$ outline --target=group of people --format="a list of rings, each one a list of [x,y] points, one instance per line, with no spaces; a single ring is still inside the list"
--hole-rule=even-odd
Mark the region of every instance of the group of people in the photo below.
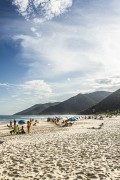
[[[51,122],[58,123],[60,119],[61,120],[62,119],[58,117],[54,117],[52,118],[48,117],[47,120],[47,122]]]
[[[11,120],[9,126],[7,123],[7,127],[11,127],[12,129],[13,125],[15,127],[17,122],[16,121],[15,119],[13,122]]]
[[[60,126],[61,127],[65,127],[74,125],[73,124],[73,122],[70,122],[68,119],[61,121],[63,119],[58,117],[53,118],[55,117],[51,118],[47,118],[47,122],[51,122],[55,123],[55,124]]]
[[[11,136],[14,132],[14,134],[25,134],[26,133],[24,127],[25,126],[21,126],[21,129],[19,126],[16,121],[15,119],[13,122],[11,120],[9,125],[6,125],[11,128],[13,129],[10,131]],[[31,124],[32,122],[30,118],[30,121],[27,121],[27,133],[30,133]]]
[[[15,125],[11,131],[10,132],[11,136],[14,132],[14,134],[25,134],[24,126],[23,125],[20,129],[18,125]]]

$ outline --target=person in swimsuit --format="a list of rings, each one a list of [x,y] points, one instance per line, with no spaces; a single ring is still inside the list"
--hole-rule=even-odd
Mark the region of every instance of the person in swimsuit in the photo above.
[[[28,133],[30,133],[30,129],[31,123],[30,121],[27,121],[27,129]]]

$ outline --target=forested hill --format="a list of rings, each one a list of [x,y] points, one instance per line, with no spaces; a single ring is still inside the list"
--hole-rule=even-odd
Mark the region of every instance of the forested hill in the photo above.
[[[59,105],[52,106],[44,110],[39,114],[43,115],[41,114],[46,115],[52,115],[57,114],[55,115],[60,114],[60,115],[65,114],[76,114],[81,111],[86,109],[96,104],[105,98],[112,93],[104,91],[98,91],[96,92],[95,92],[87,94],[79,94],[73,97],[72,97],[69,99],[58,104]]]
[[[53,103],[49,103],[41,104],[37,104],[29,108],[15,114],[16,115],[39,115],[40,113],[41,112],[45,109],[51,106],[53,106],[59,104],[59,102],[55,102]]]
[[[114,92],[103,100],[94,106],[93,106],[86,110],[81,112],[80,115],[81,113],[84,114],[92,114],[93,112],[96,113],[110,112],[120,110],[120,89]]]
[[[84,94],[79,94],[67,100],[60,103],[60,102],[51,103],[39,104],[38,104],[27,109],[16,114],[17,115],[54,115],[73,114],[77,114],[81,111],[85,110],[92,106],[96,104],[111,94],[110,92],[102,91],[96,91],[96,92]]]

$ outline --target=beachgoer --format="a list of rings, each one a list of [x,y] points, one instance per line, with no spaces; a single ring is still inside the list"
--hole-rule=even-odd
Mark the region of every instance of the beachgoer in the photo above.
[[[25,134],[24,126],[22,126],[20,130],[21,135],[22,134]]]
[[[30,123],[32,123],[32,119],[30,119]]]
[[[19,126],[17,125],[15,125],[13,129],[13,130],[10,131],[11,136],[14,132],[15,133],[18,134],[19,130]]]
[[[16,120],[14,120],[14,128],[16,125]]]
[[[36,122],[32,125],[35,126],[36,126],[37,123]]]
[[[30,133],[30,129],[31,123],[30,121],[27,121],[27,129],[28,133]]]
[[[12,121],[10,121],[10,127],[12,127]]]
[[[68,122],[66,120],[64,125],[61,126],[63,127],[67,127],[68,126]]]
[[[32,120],[30,120],[30,127],[32,124]]]
[[[14,132],[14,127],[10,132],[11,136]]]
[[[15,125],[14,131],[17,135],[19,131],[19,126],[17,125]]]

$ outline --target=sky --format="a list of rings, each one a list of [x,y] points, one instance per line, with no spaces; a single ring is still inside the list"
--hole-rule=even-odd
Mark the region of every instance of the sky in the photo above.
[[[97,91],[110,91],[112,92],[120,88],[120,8],[120,0],[0,0],[0,114],[13,114],[35,105],[50,102],[61,102],[80,93],[87,93]]]

